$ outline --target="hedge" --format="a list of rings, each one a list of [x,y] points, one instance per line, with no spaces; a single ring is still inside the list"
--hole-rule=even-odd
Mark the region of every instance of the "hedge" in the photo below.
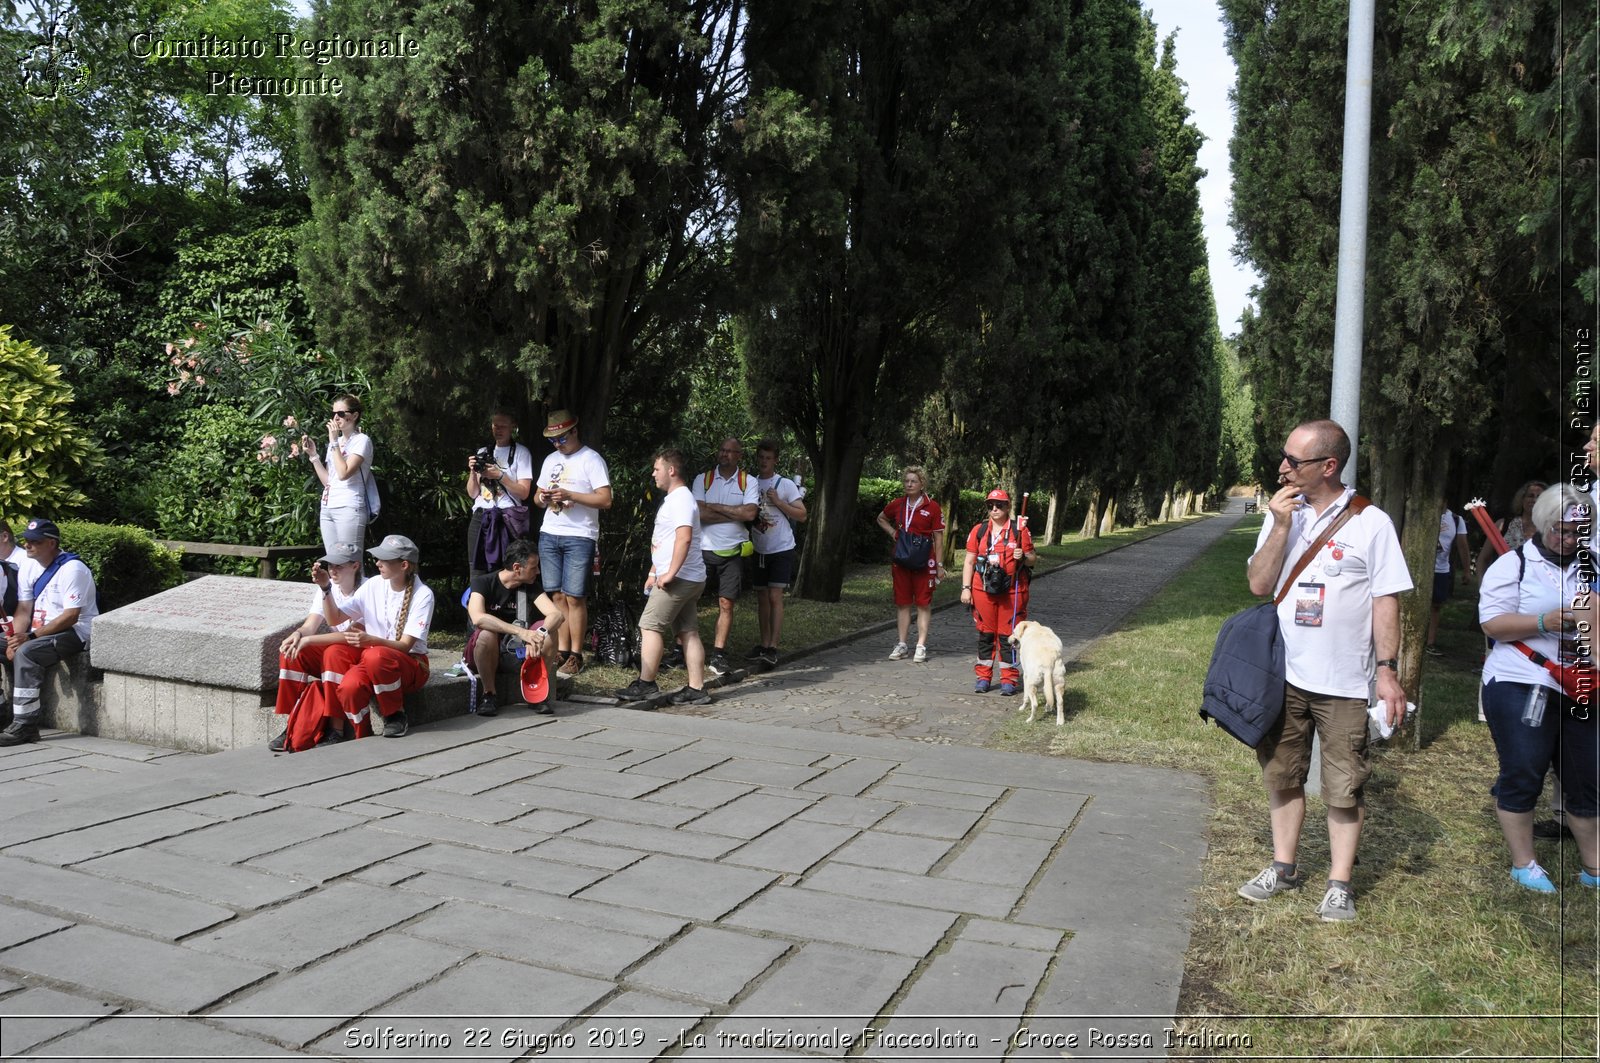
[[[158,545],[147,531],[135,527],[65,520],[59,522],[62,549],[78,554],[89,567],[95,578],[98,610],[103,613],[179,585],[183,582],[178,553]]]

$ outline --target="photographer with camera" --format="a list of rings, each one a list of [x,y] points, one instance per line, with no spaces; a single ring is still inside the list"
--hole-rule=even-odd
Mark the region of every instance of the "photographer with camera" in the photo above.
[[[1031,568],[1038,558],[1024,517],[1011,520],[1009,493],[997,488],[986,496],[987,518],[972,529],[967,539],[960,601],[971,606],[977,631],[976,692],[981,694],[991,689],[994,660],[1000,660],[1001,695],[1009,696],[1018,693],[1019,673],[1015,649],[1007,641],[1017,621],[1027,619],[1027,602]]]
[[[528,498],[534,487],[532,453],[514,439],[518,423],[513,415],[503,409],[494,411],[490,423],[492,442],[469,457],[466,492],[473,502],[467,535],[468,568],[471,576],[483,575],[501,567],[508,542],[527,536],[529,529]]]

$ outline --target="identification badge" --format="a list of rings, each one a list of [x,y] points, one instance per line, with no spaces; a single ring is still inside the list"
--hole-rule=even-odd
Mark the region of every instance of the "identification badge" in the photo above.
[[[1326,586],[1318,583],[1303,583],[1296,586],[1295,611],[1295,622],[1296,626],[1317,627],[1322,626]]]

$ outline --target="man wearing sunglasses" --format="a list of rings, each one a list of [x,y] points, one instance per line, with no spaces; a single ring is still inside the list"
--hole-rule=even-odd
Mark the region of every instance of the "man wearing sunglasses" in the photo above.
[[[1247,571],[1252,594],[1272,595],[1279,591],[1303,555],[1333,528],[1277,607],[1285,653],[1286,683],[1283,714],[1256,749],[1269,797],[1274,861],[1237,891],[1243,898],[1259,902],[1302,885],[1306,877],[1295,860],[1305,813],[1305,786],[1313,732],[1318,739],[1330,844],[1329,884],[1316,913],[1327,922],[1355,919],[1351,878],[1364,815],[1364,784],[1370,773],[1367,747],[1369,694],[1375,679],[1378,704],[1392,727],[1404,718],[1405,696],[1398,679],[1399,594],[1413,587],[1391,519],[1341,483],[1340,472],[1352,456],[1349,437],[1337,422],[1322,420],[1303,423],[1291,433],[1280,455],[1279,489],[1273,496]]]
[[[612,488],[607,464],[599,454],[582,443],[577,429],[578,419],[566,409],[551,411],[543,434],[554,450],[544,459],[532,501],[546,510],[539,533],[539,558],[543,588],[567,620],[558,628],[559,676],[576,676],[583,667],[582,647],[588,628],[587,603],[599,540],[599,512],[612,506]]]

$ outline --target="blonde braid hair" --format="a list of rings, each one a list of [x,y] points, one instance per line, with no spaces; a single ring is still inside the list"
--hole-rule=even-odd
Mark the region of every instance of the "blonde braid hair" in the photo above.
[[[393,637],[398,641],[403,635],[410,608],[416,580],[416,573],[411,567],[411,562],[405,561],[407,568],[407,583],[400,608],[396,619]]]

